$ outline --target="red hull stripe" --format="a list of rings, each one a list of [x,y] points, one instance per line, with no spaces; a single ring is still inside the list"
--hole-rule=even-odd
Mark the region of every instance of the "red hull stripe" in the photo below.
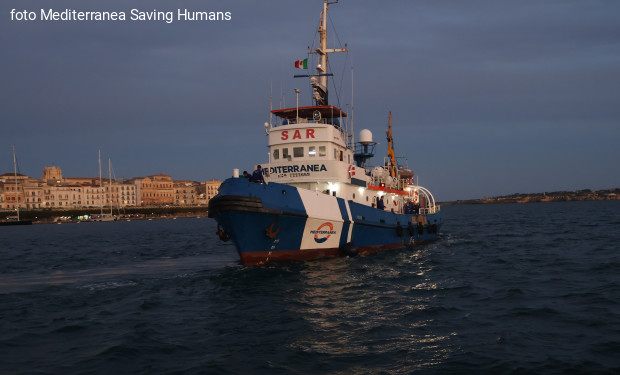
[[[260,265],[272,262],[277,262],[297,260],[310,260],[324,258],[332,258],[340,256],[340,249],[336,248],[328,248],[324,249],[292,250],[270,251],[248,252],[240,253],[241,263],[247,266],[256,265]]]
[[[306,260],[312,260],[326,258],[332,258],[344,256],[339,248],[328,248],[326,249],[292,250],[270,251],[242,252],[240,256],[242,264],[248,266],[262,265],[273,262],[280,262]],[[376,253],[380,251],[392,250],[406,247],[401,243],[388,244],[359,247],[359,255],[368,255]],[[427,241],[418,241],[417,244]]]

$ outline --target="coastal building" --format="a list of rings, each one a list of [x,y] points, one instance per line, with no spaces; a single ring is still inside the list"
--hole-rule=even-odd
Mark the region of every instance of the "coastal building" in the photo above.
[[[216,195],[217,195],[219,188],[222,183],[222,181],[213,179],[215,180],[209,180],[205,182],[205,197],[207,202]]]
[[[205,182],[200,182],[197,188],[197,193],[196,204],[199,205],[208,205],[208,201],[206,197],[206,186]]]
[[[199,189],[200,185],[198,182],[187,180],[173,180],[174,194],[174,205],[194,205],[198,204],[199,196]]]
[[[96,185],[87,185],[83,187],[85,197],[82,202],[86,202],[85,203],[84,207],[91,208],[98,208],[103,207],[106,203],[105,194],[105,190],[102,186]]]
[[[24,202],[26,209],[37,209],[44,208],[44,193],[43,182],[35,180],[33,181],[28,181],[24,182],[23,186]],[[21,208],[24,205],[20,205]]]
[[[13,173],[5,173],[1,175],[0,176],[0,182],[5,183],[11,183],[15,184],[15,180],[17,179],[17,184],[21,183],[30,179],[28,176],[18,173],[16,175]]]
[[[59,208],[66,209],[70,208],[69,203],[71,198],[72,192],[69,186],[54,185],[52,186],[48,186],[44,191],[44,200],[45,208],[57,209]]]
[[[119,181],[114,180],[110,184],[104,185],[105,193],[106,205],[120,208],[125,207],[138,205],[137,186],[130,181]]]
[[[64,178],[60,184],[69,185],[81,185],[98,186],[108,184],[109,180],[105,178],[100,179],[99,177],[68,177]]]
[[[174,190],[172,178],[171,176],[160,173],[161,174],[135,178],[133,180],[137,187],[137,191],[138,195],[137,198],[140,206],[174,204]]]
[[[1,175],[0,176],[0,208],[7,209],[15,209],[18,207],[25,207],[24,202],[24,183],[30,178],[22,174],[6,173]]]
[[[63,179],[62,175],[62,171],[60,167],[53,166],[51,167],[44,166],[42,180],[45,182],[49,184],[53,183],[57,183],[57,184],[61,183]]]
[[[154,205],[207,205],[209,199],[216,195],[221,181],[213,180],[202,183],[189,180],[172,180],[171,176],[162,173],[145,177],[140,177],[128,180],[113,180],[96,177],[63,177],[61,168],[56,166],[49,167],[45,166],[43,170],[42,179],[32,178],[22,174],[8,173],[0,175],[0,209],[13,210],[18,206],[24,209],[69,209],[111,207],[117,208]]]

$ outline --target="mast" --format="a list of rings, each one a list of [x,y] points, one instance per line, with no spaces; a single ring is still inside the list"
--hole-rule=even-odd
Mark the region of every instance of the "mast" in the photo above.
[[[102,195],[103,197],[102,182],[101,161],[101,153],[99,149],[99,160],[98,158],[99,164],[99,170],[100,188],[100,192]],[[103,198],[100,198],[100,214],[103,215]]]
[[[387,154],[390,161],[389,172],[391,177],[396,177],[395,153],[394,150],[391,125],[392,118],[391,112],[391,110],[389,113],[389,125],[388,130],[386,130],[387,139],[388,143],[388,150]]]
[[[17,164],[16,159],[15,148],[16,147],[12,146],[13,152],[14,170],[15,186],[16,206],[17,220],[20,221],[19,206],[18,184],[17,182]]]
[[[318,55],[317,75],[311,77],[311,84],[313,88],[313,98],[316,102],[317,105],[328,105],[328,53],[341,52],[349,52],[345,45],[345,49],[327,49],[327,23],[328,5],[339,2],[337,1],[331,3],[326,0],[324,0],[323,10],[321,16],[321,20],[318,28],[319,38],[319,47],[310,53]]]
[[[108,161],[109,167],[109,193],[110,211],[110,215],[114,214],[113,213],[112,194],[112,188],[111,169],[111,160],[109,157]]]

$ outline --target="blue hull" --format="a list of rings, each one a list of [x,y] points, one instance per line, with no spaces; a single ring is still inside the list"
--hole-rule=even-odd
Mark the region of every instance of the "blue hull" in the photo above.
[[[215,218],[223,232],[221,237],[229,237],[235,245],[244,265],[256,265],[276,261],[303,260],[371,253],[398,248],[435,239],[442,224],[441,213],[420,215],[391,213],[339,198],[277,183],[261,184],[252,183],[242,178],[230,178],[220,186],[218,195],[209,202],[209,217]]]

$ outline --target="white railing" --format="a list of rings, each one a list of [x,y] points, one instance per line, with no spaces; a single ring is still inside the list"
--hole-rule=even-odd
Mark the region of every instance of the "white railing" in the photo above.
[[[440,206],[438,205],[434,205],[434,206],[426,208],[420,208],[420,214],[433,214],[440,211]]]
[[[423,195],[426,198],[427,206],[428,207],[420,208],[420,214],[432,214],[437,212],[440,210],[440,206],[436,205],[435,200],[431,192],[427,189],[421,186],[417,185],[409,186],[409,187],[418,191],[418,193]]]

